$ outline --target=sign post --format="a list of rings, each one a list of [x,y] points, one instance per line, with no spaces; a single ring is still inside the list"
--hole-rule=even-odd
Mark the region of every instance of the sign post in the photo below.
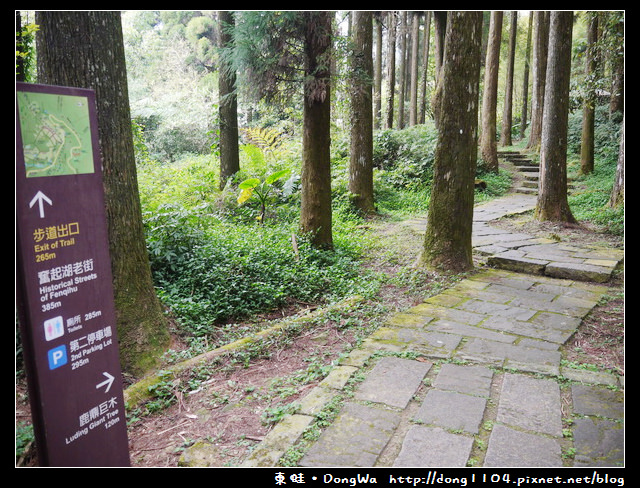
[[[130,466],[123,389],[116,328],[112,278],[102,180],[102,169],[98,139],[95,94],[92,90],[18,83],[16,93],[16,212],[17,292],[20,327],[39,462],[40,466]]]

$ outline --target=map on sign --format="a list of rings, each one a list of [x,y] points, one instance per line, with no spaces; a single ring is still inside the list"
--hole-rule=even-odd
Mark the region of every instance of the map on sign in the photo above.
[[[26,174],[27,178],[34,177],[69,175],[94,172],[94,165],[88,102],[87,97],[33,92],[18,92],[18,107],[21,129]]]

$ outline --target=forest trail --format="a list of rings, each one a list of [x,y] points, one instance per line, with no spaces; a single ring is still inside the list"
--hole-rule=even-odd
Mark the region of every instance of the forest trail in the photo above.
[[[620,466],[624,461],[624,392],[623,377],[566,367],[563,363],[563,347],[607,291],[606,283],[623,257],[622,251],[578,241],[573,234],[569,243],[493,225],[499,218],[532,210],[536,197],[527,191],[513,191],[509,195],[477,207],[474,218],[474,250],[479,260],[490,266],[435,296],[395,314],[332,369],[328,376],[298,398],[296,411],[280,420],[254,447],[240,465],[265,467],[292,463],[288,453],[293,446],[305,453],[293,464],[302,467],[341,466],[345,467],[548,466]],[[198,442],[183,452],[179,466],[214,466],[219,460],[219,448],[209,442]],[[307,441],[304,435],[319,416],[341,398],[340,411],[314,442]],[[424,231],[425,219],[415,219],[402,223],[418,235]]]

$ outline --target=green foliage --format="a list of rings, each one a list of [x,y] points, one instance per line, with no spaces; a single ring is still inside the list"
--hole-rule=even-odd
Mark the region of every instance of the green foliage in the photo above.
[[[610,116],[608,105],[600,105],[596,107],[594,125],[594,157],[597,163],[606,164],[617,161],[620,141],[620,134],[622,123],[622,114],[617,113]],[[582,110],[577,110],[569,115],[568,136],[567,141],[569,154],[575,154],[579,156],[580,152],[582,133]]]
[[[262,181],[257,178],[251,178],[244,181],[237,186],[241,191],[237,199],[239,205],[241,205],[253,197],[258,200],[260,208],[260,212],[257,218],[262,224],[265,221],[266,207],[274,198],[274,194],[276,190],[275,183],[289,174],[289,170],[285,169],[270,174]]]
[[[27,23],[21,26],[20,31],[16,36],[16,72],[18,59],[19,57],[23,64],[23,70],[22,74],[27,82],[31,81],[34,77],[35,65],[35,35],[39,28],[35,23]]]
[[[32,425],[27,423],[19,422],[16,425],[15,447],[16,453],[15,451],[16,458],[19,458],[25,454],[28,448],[34,440],[35,438]]]
[[[402,130],[389,129],[376,134],[374,142],[374,153],[373,157],[374,165],[381,173],[381,178],[396,188],[408,190],[419,190],[429,186],[432,179],[435,149],[437,138],[437,133],[432,123],[418,125]]]
[[[608,204],[613,187],[619,150],[622,121],[622,114],[609,115],[608,106],[603,105],[596,108],[594,135],[595,162],[593,174],[587,175],[580,174],[580,153],[582,120],[581,111],[571,114],[569,118],[568,145],[568,166],[569,176],[575,189],[569,196],[569,203],[576,218],[581,221],[589,221],[605,229],[612,234],[620,236],[624,235],[624,205],[617,208],[610,208]]]
[[[225,222],[215,217],[178,207],[162,207],[163,212],[147,215],[148,239],[153,274],[160,296],[178,318],[188,334],[205,335],[212,333],[214,325],[218,322],[276,308],[290,301],[316,302],[344,296],[354,291],[358,284],[357,246],[344,247],[333,252],[315,250],[304,238],[296,237],[297,255],[292,244],[293,226],[289,224],[265,225],[246,224]]]

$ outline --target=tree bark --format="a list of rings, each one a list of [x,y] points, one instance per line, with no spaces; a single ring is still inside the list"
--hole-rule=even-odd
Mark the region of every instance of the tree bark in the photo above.
[[[529,12],[529,19],[525,59],[525,64],[523,76],[522,94],[523,98],[522,102],[521,121],[519,131],[519,138],[520,140],[524,139],[527,126],[528,114],[529,75],[530,69],[531,46],[533,19],[533,12]]]
[[[424,11],[424,26],[423,49],[421,85],[420,109],[419,112],[419,123],[424,124],[426,120],[427,102],[427,81],[429,61],[430,39],[431,11]]]
[[[368,11],[353,11],[353,49],[351,57],[351,66],[352,80],[350,88],[351,94],[351,139],[350,162],[349,189],[356,207],[365,215],[375,213],[373,181],[373,123],[372,100],[372,74],[373,69],[372,54],[372,13]]]
[[[374,17],[376,44],[376,49],[374,69],[374,124],[376,129],[380,129],[381,125],[381,117],[382,77],[382,44],[383,40],[382,21],[380,14],[376,14]]]
[[[308,236],[316,248],[333,248],[332,229],[330,151],[330,76],[331,34],[332,16],[330,12],[305,12],[306,22],[305,43],[305,67],[303,125],[303,162],[301,180],[301,205],[300,228],[302,233]]]
[[[446,39],[445,59],[442,76],[442,101],[438,139],[435,152],[434,175],[423,250],[420,261],[425,267],[445,271],[460,272],[473,268],[471,239],[477,150],[478,106],[482,12],[449,12]]]
[[[539,11],[535,13],[535,35],[533,53],[533,72],[532,103],[530,133],[527,148],[535,151],[539,151],[542,131],[542,123],[544,108],[545,89],[548,49],[549,27],[549,12]]]
[[[220,141],[220,175],[219,190],[223,189],[229,179],[240,170],[239,153],[239,136],[237,110],[237,96],[235,92],[236,74],[230,66],[220,56],[219,83],[219,107]],[[229,47],[232,41],[229,30],[234,24],[234,14],[229,11],[218,11],[219,23],[219,35],[218,44],[221,49]]]
[[[491,16],[485,68],[483,100],[482,115],[482,129],[480,149],[481,149],[481,157],[489,171],[498,172],[497,146],[496,136],[497,128],[496,120],[497,100],[497,91],[499,67],[499,59],[502,29],[503,11],[492,11]]]
[[[431,103],[434,115],[434,121],[437,128],[440,114],[442,83],[442,76],[444,60],[444,50],[446,30],[448,14],[442,11],[433,11],[434,28],[435,60],[435,88],[432,96]]]
[[[136,375],[140,374],[155,366],[169,343],[168,325],[153,285],[146,246],[139,197],[132,134],[123,39],[120,12],[94,11],[80,12],[70,11],[36,11],[36,21],[40,28],[37,34],[38,83],[94,89],[96,93],[100,145],[102,154],[103,174],[110,253],[112,265],[118,334],[123,371]]]
[[[568,205],[567,188],[567,169],[566,165],[570,77],[571,71],[571,52],[573,11],[553,11],[550,17],[549,57],[547,70],[540,158],[540,182],[535,215],[538,220],[547,221],[576,222]]]
[[[615,178],[613,187],[609,202],[609,207],[615,208],[624,204],[625,159],[625,129],[624,116],[623,116],[621,136],[620,145]]]
[[[507,76],[505,90],[505,96],[503,106],[503,111],[501,137],[501,146],[510,146],[512,143],[511,128],[512,130],[513,91],[514,69],[516,43],[517,25],[517,11],[511,11],[511,28],[510,32],[509,45],[507,69]]]
[[[595,113],[595,87],[593,77],[597,70],[596,44],[598,39],[598,12],[588,12],[589,18],[587,33],[586,67],[585,71],[586,79],[586,92],[583,104],[582,133],[581,142],[581,172],[588,175],[594,171],[594,135]]]
[[[393,11],[389,11],[386,16],[387,20],[387,95],[386,118],[385,128],[389,129],[393,128],[394,110],[395,78],[395,63],[396,41],[396,13]]]
[[[624,53],[624,19],[625,11],[620,12],[610,12],[609,14],[614,20],[611,31],[612,41],[612,49],[610,53],[611,74],[612,82],[611,88],[610,109],[611,113],[619,112],[624,113],[624,70],[625,66]]]
[[[407,12],[402,10],[401,14],[399,39],[400,47],[399,46],[400,56],[398,70],[399,77],[398,84],[398,110],[397,129],[403,129],[405,125],[405,103],[407,60]]]
[[[418,120],[418,62],[420,30],[420,15],[416,12],[412,12],[412,32],[411,36],[412,40],[411,59],[410,68],[411,66],[410,89],[410,103],[409,126],[413,126],[417,124]]]

